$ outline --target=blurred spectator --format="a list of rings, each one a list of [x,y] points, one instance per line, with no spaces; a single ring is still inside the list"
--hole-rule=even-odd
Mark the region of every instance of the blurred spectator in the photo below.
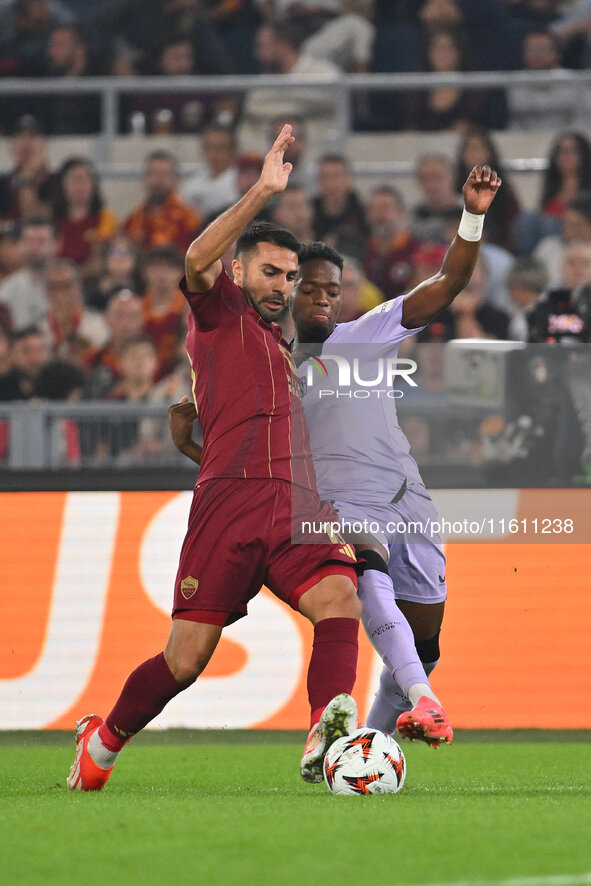
[[[528,341],[528,313],[539,301],[548,283],[548,275],[546,269],[540,260],[529,256],[521,256],[515,260],[507,278],[507,286],[512,306],[512,310],[509,323],[508,336],[510,340],[523,341]]]
[[[85,277],[96,275],[100,245],[109,239],[115,232],[118,226],[116,217],[112,211],[105,206],[96,169],[89,160],[79,157],[71,157],[65,161],[56,176],[56,188],[53,201],[53,215],[59,237],[58,257],[69,259],[79,265]]]
[[[85,301],[88,306],[103,312],[112,294],[123,289],[138,291],[140,284],[137,268],[139,251],[131,237],[123,232],[118,232],[103,246],[101,258],[102,263],[96,280],[91,288],[87,289],[85,296]]]
[[[132,403],[149,403],[157,367],[157,358],[155,345],[149,337],[139,336],[127,341],[122,350],[121,359],[121,379],[109,394],[108,400]],[[116,458],[119,463],[132,463],[146,456],[162,454],[163,446],[161,435],[153,436],[151,432],[153,422],[149,423],[147,432],[142,433],[142,421],[135,418],[114,423],[105,423],[99,432],[100,436],[94,456],[100,460]]]
[[[21,268],[22,262],[18,226],[13,222],[7,221],[0,224],[0,283],[8,276]]]
[[[559,9],[563,14],[549,25],[549,29],[556,39],[568,50],[572,48],[581,68],[587,68],[591,67],[591,0],[576,0],[574,2],[567,4],[565,9]]]
[[[485,130],[471,127],[461,136],[458,146],[456,164],[456,189],[459,194],[473,167],[479,164],[487,164],[498,173],[502,180],[502,185],[486,215],[486,238],[488,242],[498,245],[509,251],[514,250],[514,229],[520,210],[519,202],[499,156],[497,148],[490,134]]]
[[[452,321],[450,332],[450,338],[457,338],[508,339],[509,318],[506,312],[486,302],[487,270],[484,259],[480,255],[469,282],[452,302],[449,309]]]
[[[33,396],[35,382],[42,367],[49,359],[49,350],[47,342],[43,334],[34,325],[22,329],[13,335],[11,354],[12,368],[0,378],[0,401],[27,400]]]
[[[0,285],[0,303],[5,305],[10,311],[13,332],[17,332],[42,320],[47,312],[48,306],[46,295],[45,275],[48,264],[55,256],[57,244],[53,223],[43,218],[30,218],[23,223],[21,228],[20,243],[22,267],[6,277]]]
[[[125,400],[131,402],[137,402],[146,401],[151,390],[157,369],[157,359],[156,346],[149,336],[140,335],[128,340],[123,346],[121,353],[121,379],[109,395],[109,400]]]
[[[585,135],[577,132],[563,132],[558,134],[551,146],[548,165],[543,178],[540,208],[541,214],[562,218],[567,201],[577,196],[580,191],[588,187],[591,180],[591,144]]]
[[[411,230],[420,240],[427,241],[432,240],[446,242],[445,233],[448,222],[456,218],[458,208],[462,208],[462,198],[455,188],[454,173],[452,165],[445,155],[437,154],[428,154],[418,159],[415,175],[421,194],[421,200],[412,210]]]
[[[51,31],[58,25],[71,22],[73,17],[66,4],[55,0],[13,0],[3,11],[0,16],[0,76],[36,76],[42,72],[44,48]]]
[[[85,377],[83,371],[73,363],[67,360],[56,359],[45,363],[40,371],[35,384],[33,396],[42,399],[60,401],[80,399],[82,392]]]
[[[236,160],[237,154],[237,139],[233,130],[215,123],[208,127],[203,134],[202,147],[206,167],[183,184],[181,192],[183,199],[198,211],[202,218],[207,218],[233,204],[238,198],[238,190]]]
[[[158,365],[155,377],[159,379],[173,371],[177,358],[179,343],[185,330],[184,318],[186,313],[187,303],[179,288],[179,282],[184,272],[184,257],[173,247],[153,247],[143,258],[141,271],[146,287],[142,300],[144,317],[143,331],[156,345]]]
[[[382,292],[387,300],[394,298],[407,291],[413,270],[413,257],[420,241],[408,231],[406,209],[402,195],[393,187],[383,185],[373,189],[367,204],[367,217],[370,231],[364,262],[364,266],[367,276]]]
[[[419,333],[417,337],[419,342],[440,343],[456,338],[480,338],[507,339],[509,316],[505,311],[487,302],[488,282],[488,268],[485,260],[481,254],[474,269],[471,279],[464,289],[454,300],[451,305],[440,313],[434,322]],[[425,244],[417,249],[414,285],[438,272],[445,254],[445,248],[434,244]]]
[[[240,155],[235,161],[236,173],[236,180],[238,192],[238,199],[245,195],[258,180],[263,166],[264,158],[258,153],[253,152]],[[204,228],[220,214],[234,204],[228,204],[205,218]],[[268,220],[268,210],[264,209],[257,217],[257,220]]]
[[[478,48],[479,67],[483,70],[503,70],[517,68],[519,61],[518,30],[506,6],[505,0],[430,0],[421,5],[419,17],[424,27],[431,27],[442,25],[457,27],[462,26],[466,33],[470,44]]]
[[[343,13],[341,2],[337,5],[341,8],[335,10],[304,42],[302,47],[304,54],[321,59],[327,59],[345,72],[364,73],[369,70],[375,33],[375,28],[370,21],[373,9],[372,0],[356,3],[356,12]]]
[[[452,129],[458,130],[473,126],[493,126],[499,122],[490,120],[487,94],[477,89],[462,90],[458,87],[441,86],[428,90],[413,91],[405,94],[402,105],[401,125],[405,129],[427,131],[436,131]],[[438,26],[429,30],[426,35],[423,70],[444,75],[474,69],[474,65],[469,62],[466,37],[463,33],[451,27]]]
[[[145,195],[145,201],[127,217],[124,227],[141,249],[172,244],[184,253],[201,228],[201,218],[196,211],[183,202],[178,193],[178,170],[176,158],[170,152],[159,150],[148,155],[145,166],[143,179]]]
[[[66,360],[52,360],[44,365],[39,372],[34,386],[33,397],[53,401],[75,401],[81,398],[85,377],[83,371],[76,365]],[[61,466],[79,466],[81,454],[80,438],[77,423],[70,418],[51,421],[48,459],[52,467]]]
[[[549,276],[549,284],[551,288],[562,286],[562,274],[561,267],[565,250],[569,244],[578,241],[585,243],[591,243],[591,191],[582,191],[575,197],[567,202],[564,212],[561,233],[543,238],[535,248],[534,255],[542,261],[546,268]]]
[[[28,113],[20,117],[15,125],[10,142],[10,150],[15,164],[12,170],[0,176],[0,218],[18,220],[35,215],[49,214],[49,205],[54,184],[47,153],[47,143],[37,119]]]
[[[557,130],[574,124],[578,116],[577,99],[577,92],[570,83],[553,83],[543,84],[538,83],[529,85],[516,84],[509,87],[508,92],[509,121],[511,128],[522,130],[550,129]],[[525,71],[548,71],[559,72],[563,70],[561,66],[561,56],[556,39],[549,31],[537,30],[524,35],[522,51],[523,55],[522,64]]]
[[[127,122],[126,131],[132,127],[133,114],[142,113],[147,133],[194,133],[201,132],[205,126],[218,119],[223,118],[229,123],[234,122],[238,109],[238,103],[235,97],[224,96],[219,93],[179,92],[166,92],[163,88],[163,92],[132,95],[125,103],[124,117]],[[180,35],[170,35],[160,53],[156,69],[153,73],[171,78],[197,74],[232,73],[231,70],[207,70],[204,54],[196,54],[195,46],[190,36]]]
[[[277,75],[278,88],[253,89],[248,93],[243,108],[245,120],[252,123],[269,122],[281,115],[288,119],[293,115],[305,117],[334,117],[334,91],[289,86],[289,76],[308,78],[312,85],[317,78],[327,77],[336,83],[340,69],[330,61],[309,56],[302,49],[303,35],[296,23],[275,22],[262,25],[256,36],[255,52],[262,73]]]
[[[102,314],[84,307],[82,281],[79,269],[70,259],[57,259],[48,265],[45,281],[49,310],[40,327],[47,338],[53,355],[74,362],[83,362],[89,350],[103,347],[108,339],[108,328]]]
[[[312,225],[314,212],[311,200],[303,187],[288,184],[285,190],[277,195],[271,210],[271,217],[272,221],[288,229],[302,243],[314,240],[314,233]]]
[[[583,242],[574,240],[570,242],[565,248],[561,265],[561,287],[568,290],[573,290],[591,281],[591,241]]]
[[[338,318],[339,322],[346,322],[354,320],[380,304],[384,301],[384,293],[365,276],[362,265],[354,257],[344,256],[341,286],[342,303]]]
[[[91,399],[99,399],[107,395],[122,374],[121,358],[123,349],[127,342],[141,334],[144,322],[144,315],[142,301],[134,292],[125,289],[111,296],[105,312],[105,321],[109,330],[109,338],[104,347],[88,355],[86,361],[91,373],[86,386],[85,395]]]
[[[416,248],[413,254],[413,273],[409,283],[409,290],[415,287],[423,281],[435,275],[439,271],[444,260],[447,249],[443,244],[432,242],[422,242]]]
[[[562,285],[558,288],[549,289],[528,315],[529,342],[563,342],[591,341],[591,301],[588,284],[591,283],[591,243],[572,241],[565,250],[562,265]]]
[[[39,103],[40,114],[44,122],[46,131],[54,135],[86,134],[97,133],[101,130],[101,98],[99,94],[80,94],[57,91],[51,95],[43,96],[43,101]],[[98,73],[90,67],[86,40],[80,29],[73,25],[60,25],[52,31],[47,46],[47,65],[46,76],[58,78],[66,85],[69,79],[92,75]]]
[[[213,23],[204,10],[202,0],[152,0],[148,11],[143,0],[118,0],[104,5],[97,15],[96,23],[105,33],[117,35],[116,50],[134,58],[140,72],[153,72],[154,59],[158,58],[163,48],[172,35],[190,40],[193,46],[199,73],[214,74],[234,73],[235,69],[230,56]]]
[[[319,159],[317,180],[319,194],[313,199],[314,217],[314,237],[319,240],[330,240],[341,251],[361,258],[365,251],[365,242],[368,230],[363,203],[353,187],[351,167],[347,158],[340,154],[327,154]]]
[[[292,127],[292,134],[295,140],[287,149],[284,155],[284,161],[292,164],[292,171],[289,178],[289,184],[301,186],[311,193],[315,185],[316,179],[316,165],[307,157],[308,147],[307,127],[304,120],[297,116],[290,116],[288,120],[285,116],[279,116],[271,122],[269,137],[269,142],[273,143],[287,121]]]

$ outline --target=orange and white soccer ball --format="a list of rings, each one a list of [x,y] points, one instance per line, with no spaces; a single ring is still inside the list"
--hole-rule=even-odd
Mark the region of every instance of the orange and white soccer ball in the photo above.
[[[342,795],[363,795],[397,793],[404,785],[406,773],[406,763],[404,755],[398,743],[388,734],[363,726],[350,734],[336,740],[329,749],[324,760],[324,779],[331,793]]]

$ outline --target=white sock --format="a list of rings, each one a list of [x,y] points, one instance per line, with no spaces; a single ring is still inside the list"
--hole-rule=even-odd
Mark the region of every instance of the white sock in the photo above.
[[[111,768],[114,764],[120,752],[115,752],[108,749],[103,745],[98,734],[98,728],[90,737],[88,741],[87,748],[91,758],[100,768],[107,769]]]
[[[439,704],[441,704],[439,700],[432,690],[428,683],[416,683],[408,689],[408,697],[413,707],[416,706],[421,697],[426,696],[432,699]]]

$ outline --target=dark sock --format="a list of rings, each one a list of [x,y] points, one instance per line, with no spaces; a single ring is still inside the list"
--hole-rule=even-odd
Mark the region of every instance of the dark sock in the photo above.
[[[165,660],[164,653],[160,654],[144,662],[130,674],[114,707],[99,730],[101,741],[109,750],[119,751],[129,739],[144,727],[159,714],[169,701],[190,684],[181,684],[176,681]]]
[[[313,648],[308,670],[307,687],[311,710],[311,727],[318,721],[323,710],[333,697],[341,693],[351,693],[355,682],[358,656],[358,634],[359,622],[352,618],[326,618],[315,624]]]

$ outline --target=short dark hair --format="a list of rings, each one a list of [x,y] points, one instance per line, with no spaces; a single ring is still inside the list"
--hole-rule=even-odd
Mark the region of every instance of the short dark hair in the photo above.
[[[168,162],[173,169],[176,176],[178,177],[179,173],[179,164],[178,159],[172,152],[162,149],[158,149],[150,152],[145,159],[145,168],[153,161],[163,161]]]
[[[183,257],[177,248],[172,245],[154,246],[146,252],[141,259],[141,268],[154,264],[165,264],[170,267],[179,268],[184,268],[184,261]]]
[[[342,271],[344,262],[343,257],[331,246],[321,241],[310,241],[302,247],[299,257],[300,266],[309,261],[316,260],[322,260],[330,262]]]
[[[508,273],[505,284],[509,287],[518,285],[530,290],[540,293],[544,291],[548,284],[548,272],[546,267],[540,259],[530,255],[523,255],[516,258]]]
[[[318,162],[318,166],[329,163],[342,165],[350,172],[352,168],[349,159],[343,154],[333,152],[329,153],[326,153],[319,157]]]
[[[43,333],[40,328],[32,324],[13,332],[12,338],[13,342],[21,341],[32,336],[36,336],[43,337]]]
[[[285,20],[283,19],[275,19],[266,24],[273,32],[278,42],[286,43],[287,45],[296,50],[300,50],[306,38],[306,32],[305,25],[296,19]]]
[[[399,189],[394,186],[386,184],[380,184],[371,191],[370,197],[377,195],[387,195],[393,199],[402,210],[406,208],[403,196]]]
[[[137,345],[147,345],[153,350],[156,355],[157,351],[157,346],[154,340],[149,336],[141,333],[131,337],[124,342],[121,348],[121,354],[123,355],[131,348]]]
[[[66,360],[52,360],[43,366],[35,383],[34,396],[49,400],[66,400],[74,391],[82,388],[85,381],[84,372],[76,365]]]
[[[245,229],[238,239],[236,245],[235,257],[247,254],[253,250],[259,243],[264,242],[292,251],[299,257],[302,248],[301,244],[291,232],[281,226],[267,222],[254,222]]]

